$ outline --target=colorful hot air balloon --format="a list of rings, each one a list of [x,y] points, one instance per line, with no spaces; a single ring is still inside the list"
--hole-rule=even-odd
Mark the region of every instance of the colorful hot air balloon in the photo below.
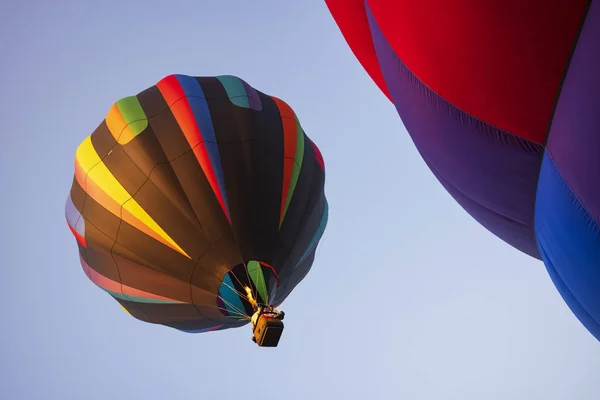
[[[504,241],[533,257],[543,260],[554,283],[571,309],[590,332],[600,341],[600,4],[582,0],[429,0],[326,0],[328,7],[354,54],[379,87],[393,103],[422,157],[440,182],[460,205],[481,224]]]
[[[75,160],[75,176],[66,206],[66,219],[78,243],[81,264],[89,279],[116,299],[128,313],[141,320],[164,325],[188,332],[202,332],[244,326],[259,306],[278,306],[306,275],[313,264],[316,248],[327,223],[328,207],[324,191],[324,163],[320,151],[304,132],[293,110],[281,100],[258,91],[235,76],[199,77],[171,75],[135,96],[127,97],[115,103],[102,123],[77,149]]]

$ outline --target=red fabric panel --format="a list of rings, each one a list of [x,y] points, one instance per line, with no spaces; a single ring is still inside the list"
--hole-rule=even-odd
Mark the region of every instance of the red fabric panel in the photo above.
[[[386,38],[398,56],[421,81],[445,99],[470,115],[506,131],[538,143],[543,143],[559,88],[588,0],[582,0],[457,0],[366,0]],[[328,0],[328,5],[347,41],[365,68],[381,88],[381,71],[372,65],[377,62],[369,34],[365,32],[364,1]]]
[[[379,67],[379,64],[371,37],[370,29],[363,0],[324,0],[327,5],[343,36],[356,57],[366,71],[384,94],[391,100],[384,78]]]

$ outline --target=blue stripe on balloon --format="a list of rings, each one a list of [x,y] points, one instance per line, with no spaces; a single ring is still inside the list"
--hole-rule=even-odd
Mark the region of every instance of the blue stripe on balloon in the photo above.
[[[193,77],[179,74],[175,75],[185,94],[198,126],[214,172],[216,177],[223,200],[228,213],[229,213],[228,203],[224,183],[224,176],[221,164],[217,142],[208,104],[202,89],[198,81]]]
[[[545,153],[540,173],[535,208],[535,230],[537,243],[548,272],[561,295],[572,311],[589,331],[600,341],[600,225],[593,219],[582,205],[566,182],[548,153]]]

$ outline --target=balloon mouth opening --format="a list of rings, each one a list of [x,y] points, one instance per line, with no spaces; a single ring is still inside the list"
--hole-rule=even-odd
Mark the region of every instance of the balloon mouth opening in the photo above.
[[[274,294],[272,293],[279,283],[277,275],[274,269],[268,263],[253,260],[246,263],[241,263],[234,266],[229,272],[224,275],[222,282],[219,287],[217,299],[217,306],[223,315],[234,319],[245,320],[249,320],[254,313],[258,304],[263,305],[269,305],[270,300]]]

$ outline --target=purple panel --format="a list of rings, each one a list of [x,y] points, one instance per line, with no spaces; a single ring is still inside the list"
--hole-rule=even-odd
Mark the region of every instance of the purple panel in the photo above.
[[[548,152],[571,189],[596,222],[600,224],[600,61],[600,4],[592,2],[571,62],[561,93],[548,139]]]
[[[502,131],[467,114],[453,106],[423,84],[402,62],[393,51],[379,29],[367,6],[367,13],[375,46],[381,69],[397,110],[422,157],[459,204],[480,223],[509,244],[534,257],[540,258],[533,232],[533,216],[537,177],[543,152],[542,146]]]
[[[528,225],[521,224],[515,221],[498,214],[494,214],[494,212],[482,206],[465,195],[455,188],[428,164],[432,172],[451,196],[462,206],[464,210],[483,226],[500,238],[506,241],[504,238],[511,238],[511,242],[507,242],[525,253],[539,258],[537,244],[532,244],[531,241],[532,228]]]
[[[240,79],[245,90],[248,96],[248,99],[249,107],[257,111],[261,111],[262,109],[262,103],[258,94],[256,90],[242,79]]]
[[[81,214],[77,209],[72,200],[71,195],[69,195],[65,206],[65,213],[68,224],[77,232],[80,236],[85,237],[85,223],[84,219]]]

